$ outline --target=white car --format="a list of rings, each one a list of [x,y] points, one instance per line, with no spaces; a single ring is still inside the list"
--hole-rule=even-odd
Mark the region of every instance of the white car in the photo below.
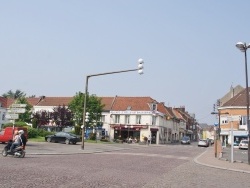
[[[198,143],[198,147],[208,147],[209,145],[209,143],[207,139],[200,139]]]
[[[239,149],[248,149],[248,142],[250,141],[246,140],[241,140],[239,144]]]

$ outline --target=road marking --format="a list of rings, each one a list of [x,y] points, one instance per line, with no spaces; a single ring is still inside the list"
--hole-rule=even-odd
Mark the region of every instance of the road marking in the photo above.
[[[186,157],[179,157],[172,155],[168,155],[154,154],[138,153],[117,153],[114,152],[110,153],[94,153],[100,155],[102,154],[111,155],[117,154],[115,155],[128,155],[141,156],[154,157],[167,158],[171,158],[183,160],[189,160],[192,158]]]

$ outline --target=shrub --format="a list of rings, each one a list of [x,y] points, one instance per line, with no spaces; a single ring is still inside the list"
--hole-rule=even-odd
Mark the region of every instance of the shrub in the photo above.
[[[96,140],[96,133],[90,133],[89,135],[89,139],[92,140]]]
[[[28,125],[24,122],[15,122],[14,126],[16,127],[25,127]],[[3,125],[3,128],[10,127],[12,127],[13,125],[13,123],[7,123]]]
[[[39,121],[35,118],[33,119],[32,120],[32,126],[33,128],[37,128],[38,122]]]
[[[38,129],[38,136],[44,137],[48,135],[54,134],[54,132],[50,132],[43,129]]]
[[[54,132],[49,132],[45,130],[41,129],[37,129],[29,127],[28,128],[28,138],[35,138],[39,136],[44,137],[48,135],[54,134]]]
[[[100,139],[100,141],[105,142],[109,142],[109,140],[104,138],[105,139]]]
[[[30,128],[28,128],[28,138],[34,138],[38,137],[39,133],[38,135],[38,129]]]

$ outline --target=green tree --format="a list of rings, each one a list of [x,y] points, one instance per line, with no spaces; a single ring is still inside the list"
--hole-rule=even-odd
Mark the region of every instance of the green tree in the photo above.
[[[21,121],[29,123],[31,122],[31,114],[32,114],[31,110],[32,106],[28,103],[26,98],[24,97],[19,97],[16,102],[18,104],[26,104],[25,111],[24,113],[20,113],[19,116],[19,121]]]
[[[101,114],[103,110],[104,105],[101,104],[101,98],[99,98],[95,95],[89,95],[91,96],[87,96],[86,111],[87,112],[89,112],[89,119],[88,126],[92,127],[93,125],[94,127],[95,123],[99,121],[101,117]],[[69,107],[69,108],[73,114],[73,118],[77,125],[79,126],[83,124],[83,112],[84,100],[85,94],[78,92],[74,97],[72,101],[70,102]]]
[[[9,92],[3,94],[2,96],[6,98],[18,99],[19,98],[24,97],[27,95],[25,93],[18,89],[14,92],[11,90],[7,91]]]

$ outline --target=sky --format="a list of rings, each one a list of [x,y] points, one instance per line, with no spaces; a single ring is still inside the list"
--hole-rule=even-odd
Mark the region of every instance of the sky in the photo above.
[[[238,41],[250,43],[250,24],[248,17],[250,1],[201,0],[135,0],[76,0],[72,1],[62,0],[21,0],[0,1],[0,56],[1,68],[0,95],[10,91],[22,90],[28,96],[34,95],[52,97],[72,97],[78,92],[85,92],[86,75],[98,74],[109,72],[137,69],[139,57],[144,60],[144,75],[139,75],[136,71],[99,76],[89,78],[88,87],[88,92],[101,97],[126,96],[136,97],[148,96],[170,107],[176,107],[185,106],[187,113],[194,113],[198,123],[206,123],[212,125],[219,120],[212,114],[214,103],[228,92],[231,86],[240,85],[245,88],[245,76],[244,53],[240,52],[235,46]]]

